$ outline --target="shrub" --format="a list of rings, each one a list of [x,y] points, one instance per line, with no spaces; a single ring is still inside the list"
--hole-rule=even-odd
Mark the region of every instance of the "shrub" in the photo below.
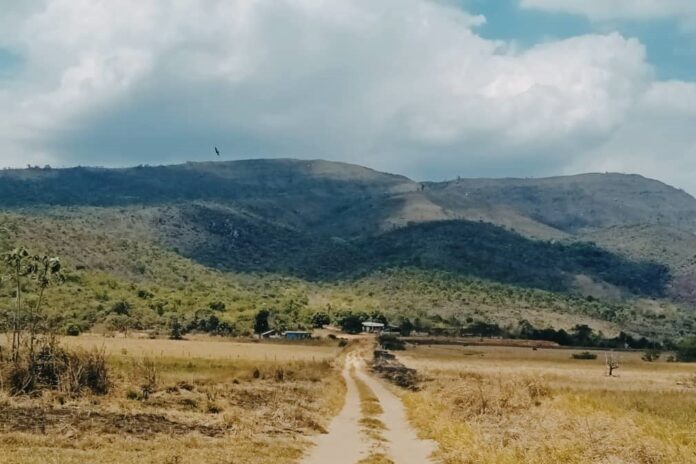
[[[74,324],[69,324],[65,330],[66,335],[71,336],[79,336],[81,332],[81,328],[78,325]]]
[[[572,356],[573,359],[582,360],[592,360],[597,359],[597,354],[585,351],[583,352],[577,353],[573,353]]]
[[[157,367],[154,361],[146,357],[141,362],[136,365],[136,370],[140,376],[142,382],[140,387],[141,389],[142,397],[147,400],[151,394],[157,390],[159,376]]]
[[[62,374],[59,382],[61,390],[72,395],[77,395],[81,393],[83,389],[88,389],[93,393],[101,395],[108,393],[111,384],[106,363],[106,358],[104,352],[95,350],[90,352],[77,352],[69,353],[66,357],[65,368]]]
[[[86,390],[98,395],[103,395],[108,393],[111,383],[105,353],[99,350],[89,351],[67,351],[59,347],[55,343],[46,342],[38,346],[34,353],[23,352],[17,360],[4,364],[2,371],[2,382],[12,395],[25,394],[32,394],[42,390],[57,390],[65,392],[71,395],[79,395]]]
[[[390,350],[405,350],[405,345],[404,341],[393,335],[381,335],[379,338],[379,342],[383,349]]]
[[[212,414],[218,414],[222,412],[223,410],[222,406],[221,406],[217,403],[212,401],[208,401],[206,405],[206,412]]]
[[[118,314],[116,315],[126,316],[130,314],[130,310],[131,308],[129,303],[125,301],[118,301],[112,306],[111,311],[113,313]]]
[[[183,338],[183,328],[182,324],[177,320],[179,319],[174,319],[171,323],[169,338],[169,339],[174,340],[182,340]]]
[[[646,351],[645,352],[641,358],[643,361],[650,362],[658,361],[661,356],[661,351],[657,349],[650,349]]]
[[[213,302],[209,303],[209,308],[214,311],[223,312],[226,308],[226,304],[222,302],[216,301],[217,302]]]

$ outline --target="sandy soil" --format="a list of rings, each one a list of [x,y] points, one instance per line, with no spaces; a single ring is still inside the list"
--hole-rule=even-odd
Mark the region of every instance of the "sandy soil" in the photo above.
[[[355,365],[354,357],[349,357],[344,368],[343,377],[346,383],[347,389],[344,407],[329,426],[329,433],[321,436],[316,441],[316,446],[305,460],[303,464],[355,464],[369,454],[369,443],[363,439],[359,422],[361,417],[360,400],[356,385],[350,374],[350,368]]]
[[[378,399],[384,412],[378,418],[387,427],[383,434],[386,442],[381,445],[382,452],[396,464],[426,464],[433,461],[429,458],[435,448],[435,443],[419,439],[415,431],[408,423],[405,410],[399,398],[387,388],[383,383],[368,372],[362,359],[354,354],[348,356],[343,373],[347,386],[347,394],[344,408],[330,425],[328,434],[322,436],[317,439],[317,445],[303,464],[354,464],[369,455],[371,444],[362,432],[359,422],[361,418],[360,401],[356,385],[350,374],[351,369],[357,377],[368,385]]]

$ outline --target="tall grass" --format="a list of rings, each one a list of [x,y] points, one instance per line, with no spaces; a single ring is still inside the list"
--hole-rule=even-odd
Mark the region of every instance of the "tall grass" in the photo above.
[[[410,419],[424,437],[436,440],[440,446],[435,456],[446,464],[579,464],[594,463],[683,464],[696,463],[696,389],[684,384],[681,389],[666,368],[649,369],[628,364],[621,377],[607,378],[599,366],[567,359],[557,368],[546,367],[541,370],[525,350],[518,350],[519,356],[515,363],[499,364],[493,369],[486,365],[485,359],[462,358],[457,369],[452,362],[446,370],[431,369],[423,371],[426,379],[420,392],[403,392],[403,399]],[[599,387],[589,386],[593,378]],[[584,366],[571,368],[572,363]]]

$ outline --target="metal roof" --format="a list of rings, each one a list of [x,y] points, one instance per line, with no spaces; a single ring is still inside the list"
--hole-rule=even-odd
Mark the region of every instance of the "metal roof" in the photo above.
[[[362,325],[368,327],[382,327],[386,326],[382,323],[374,322],[363,322]]]

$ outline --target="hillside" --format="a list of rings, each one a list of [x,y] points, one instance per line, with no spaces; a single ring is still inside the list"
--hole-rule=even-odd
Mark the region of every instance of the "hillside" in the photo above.
[[[429,195],[438,203],[454,211],[468,206],[480,208],[505,207],[516,213],[560,232],[572,234],[615,226],[645,224],[659,225],[681,229],[692,232],[696,230],[696,200],[684,192],[657,181],[636,175],[612,174],[582,174],[582,175],[536,179],[461,179],[429,186]]]
[[[561,327],[584,320],[611,332],[621,327],[641,333],[693,331],[693,260],[680,258],[693,241],[696,200],[682,192],[655,181],[636,176],[596,174],[546,179],[457,180],[444,183],[423,183],[349,164],[283,159],[112,169],[90,168],[7,170],[0,172],[0,208],[3,212],[0,246],[8,247],[20,243],[63,256],[75,280],[60,291],[54,304],[57,311],[70,300],[71,318],[99,324],[110,317],[109,306],[123,298],[151,323],[163,324],[173,315],[194,314],[219,300],[228,308],[221,316],[248,328],[252,312],[262,307],[276,308],[290,320],[307,320],[311,312],[327,309],[378,310],[398,316],[474,318],[509,323],[524,318]],[[639,227],[652,231],[651,237],[674,236],[681,240],[646,240]],[[659,252],[678,242],[682,248]]]

